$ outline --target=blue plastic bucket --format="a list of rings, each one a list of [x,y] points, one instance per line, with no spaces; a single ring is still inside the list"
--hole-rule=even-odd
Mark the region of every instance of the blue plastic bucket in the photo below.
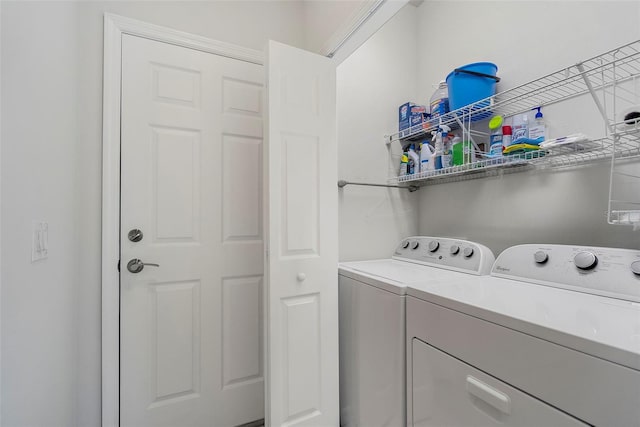
[[[477,62],[459,67],[450,73],[446,79],[448,89],[449,103],[451,111],[460,109],[466,106],[494,95],[496,91],[496,83],[500,80],[496,75],[498,67],[494,64],[489,62]],[[483,111],[480,117],[474,117],[474,121],[488,116],[492,113],[488,111]],[[479,105],[474,105],[473,110],[480,109],[489,105],[488,101]]]

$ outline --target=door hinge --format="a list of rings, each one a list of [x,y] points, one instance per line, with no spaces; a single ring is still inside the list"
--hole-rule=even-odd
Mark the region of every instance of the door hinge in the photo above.
[[[118,272],[120,272],[120,260],[118,260],[117,267]]]

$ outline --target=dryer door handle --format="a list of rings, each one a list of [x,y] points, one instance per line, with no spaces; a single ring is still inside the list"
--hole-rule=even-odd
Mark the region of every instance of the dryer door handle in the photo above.
[[[466,379],[466,388],[469,393],[505,414],[510,414],[510,400],[509,396],[472,376],[468,375]]]

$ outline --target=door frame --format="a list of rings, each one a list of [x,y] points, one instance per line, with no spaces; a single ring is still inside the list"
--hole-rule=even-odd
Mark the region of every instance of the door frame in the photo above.
[[[121,79],[122,53],[121,48],[123,35],[128,34],[260,65],[264,64],[264,53],[260,51],[239,46],[113,14],[105,13],[104,18],[103,121],[102,225],[102,427],[119,427],[120,347],[120,280],[118,266],[120,258],[120,158]]]

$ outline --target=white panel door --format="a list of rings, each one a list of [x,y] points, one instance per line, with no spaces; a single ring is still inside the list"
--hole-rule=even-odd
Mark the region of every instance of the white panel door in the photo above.
[[[273,426],[339,426],[338,372],[337,191],[337,152],[335,110],[335,67],[330,59],[274,42],[269,42],[267,57],[268,121],[265,184],[268,204],[267,315],[267,424]]]
[[[264,416],[263,350],[263,226],[262,209],[263,67],[219,56],[133,36],[124,35],[122,50],[121,269],[121,355],[120,400],[122,426],[232,426],[260,419]],[[132,274],[126,267],[131,259],[158,264]],[[142,230],[142,241],[129,241],[128,232],[134,229]]]

